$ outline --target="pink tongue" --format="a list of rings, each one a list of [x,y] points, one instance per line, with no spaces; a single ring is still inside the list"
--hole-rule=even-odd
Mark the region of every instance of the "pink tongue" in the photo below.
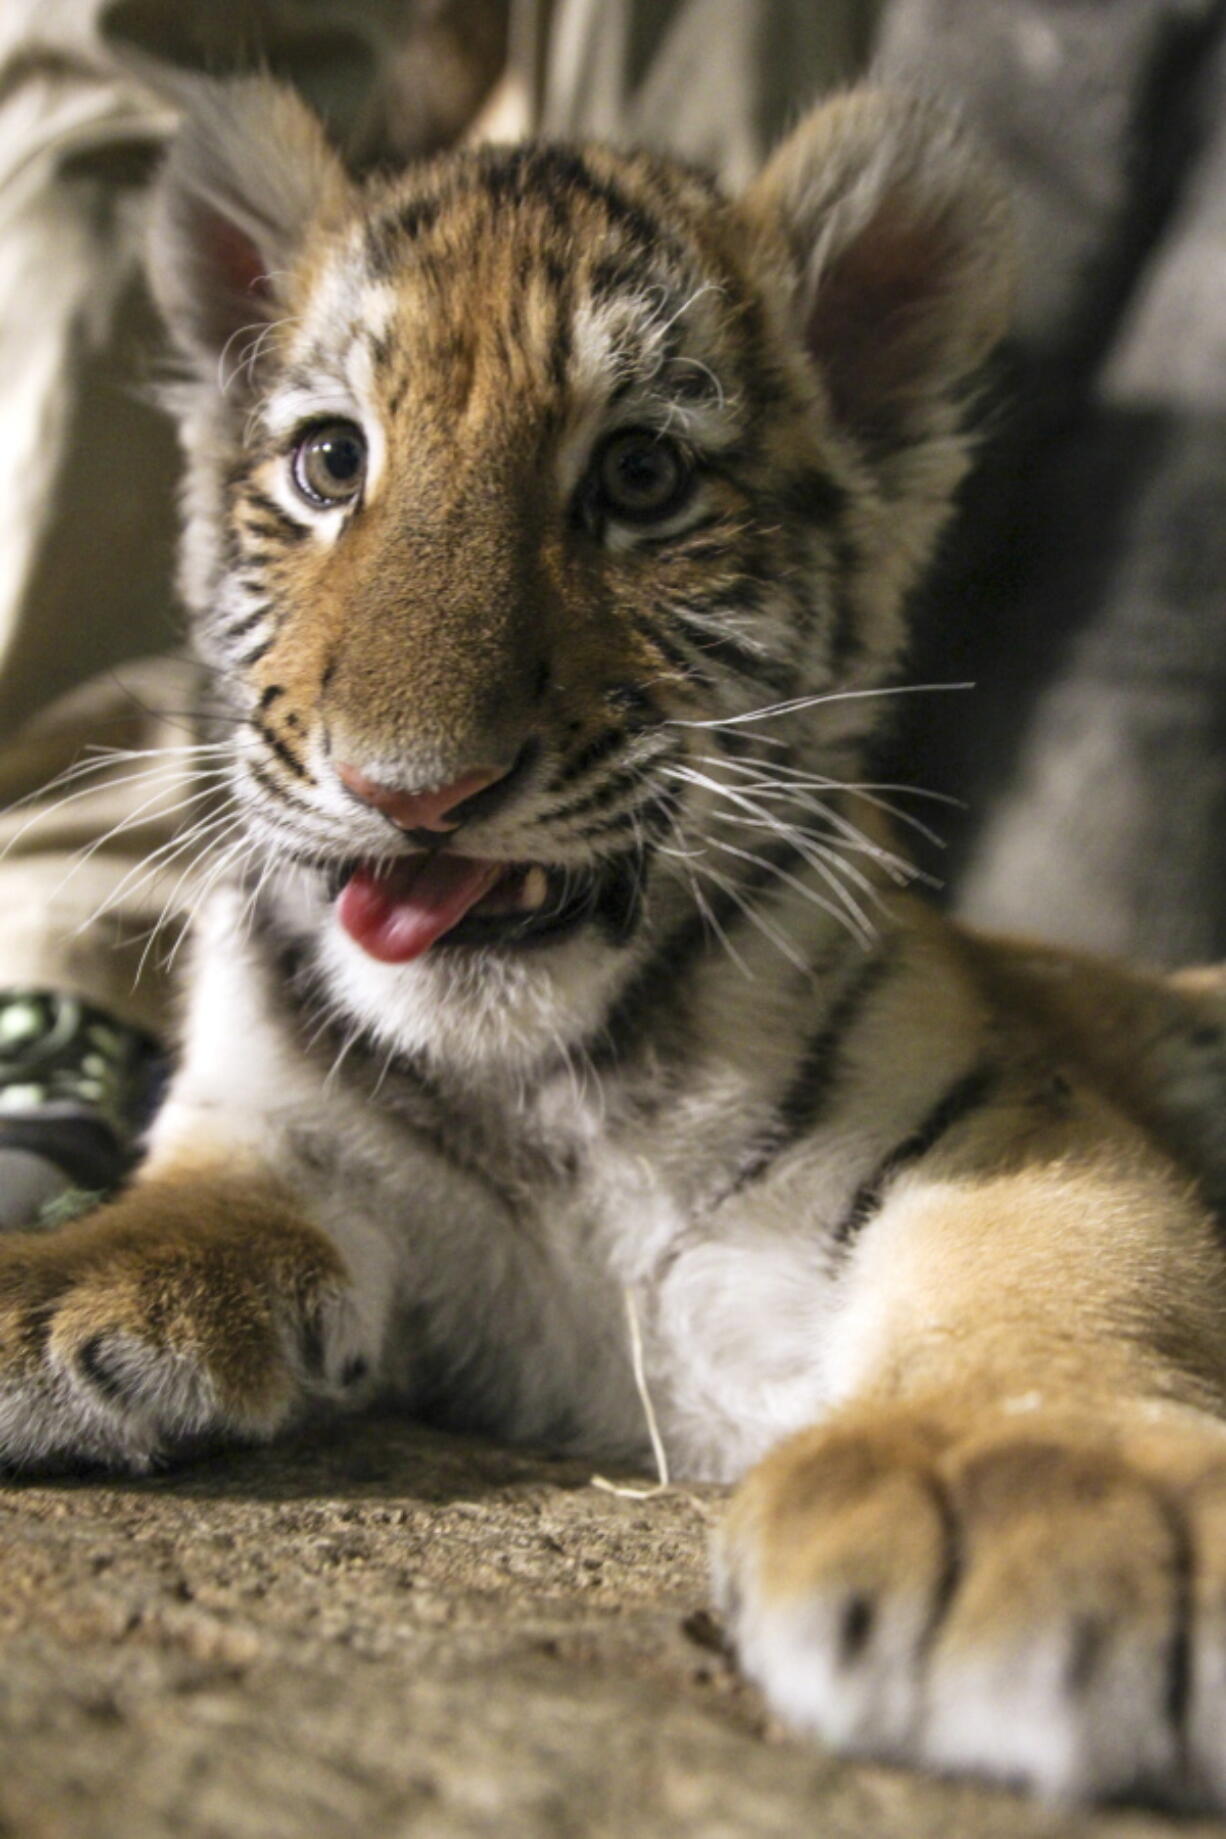
[[[506,864],[438,855],[382,874],[360,867],[340,892],[336,915],[345,931],[371,956],[385,963],[405,963],[418,957],[463,918],[505,872]]]

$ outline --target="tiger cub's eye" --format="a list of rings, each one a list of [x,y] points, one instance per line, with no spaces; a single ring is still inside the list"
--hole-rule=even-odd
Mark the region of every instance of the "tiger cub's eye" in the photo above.
[[[292,471],[295,486],[307,501],[318,506],[331,507],[351,503],[360,493],[365,476],[366,442],[361,430],[354,422],[339,419],[314,425],[298,442],[293,454]]]
[[[693,485],[693,471],[685,456],[671,439],[641,428],[614,433],[599,450],[594,469],[594,481],[600,510],[623,522],[644,524],[661,520],[679,509]]]

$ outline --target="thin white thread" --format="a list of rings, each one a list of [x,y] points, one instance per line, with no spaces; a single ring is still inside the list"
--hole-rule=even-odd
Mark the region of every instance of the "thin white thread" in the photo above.
[[[656,1485],[645,1488],[615,1483],[599,1474],[590,1479],[593,1487],[621,1498],[641,1500],[652,1498],[670,1488],[670,1475],[668,1461],[646,1377],[643,1341],[633,1290],[627,1286],[622,1291],[628,1327],[632,1373],[645,1418],[658,1477]]]

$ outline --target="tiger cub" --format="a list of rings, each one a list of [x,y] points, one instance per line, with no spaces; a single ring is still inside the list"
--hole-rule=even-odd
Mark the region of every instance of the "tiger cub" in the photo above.
[[[256,81],[207,93],[173,149],[155,200],[152,282],[186,368],[177,396],[187,467],[183,580],[229,772],[224,838],[198,919],[182,1062],[131,1191],[76,1227],[0,1245],[0,1454],[19,1469],[93,1461],[137,1471],[203,1438],[259,1439],[324,1408],[390,1395],[451,1425],[635,1460],[648,1448],[622,1304],[629,1298],[662,1447],[675,1475],[743,1481],[717,1543],[717,1588],[744,1665],[782,1715],[845,1750],[1026,1782],[1059,1796],[1145,1795],[1226,1808],[1226,1266],[1214,1210],[1226,1197],[1226,985],[1212,977],[1170,982],[964,933],[915,903],[864,762],[907,638],[903,612],[967,467],[966,401],[1009,311],[1009,213],[980,157],[929,105],[865,89],[827,103],[800,126],[741,198],[667,159],[556,144],[474,150],[355,188],[294,98]]]

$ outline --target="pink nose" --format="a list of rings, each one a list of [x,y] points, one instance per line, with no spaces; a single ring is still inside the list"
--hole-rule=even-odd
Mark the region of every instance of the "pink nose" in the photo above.
[[[349,763],[337,762],[336,771],[343,784],[363,802],[384,814],[401,829],[446,832],[455,828],[460,820],[448,821],[448,814],[456,807],[505,776],[506,768],[476,769],[441,787],[420,792],[406,792],[371,779]]]

